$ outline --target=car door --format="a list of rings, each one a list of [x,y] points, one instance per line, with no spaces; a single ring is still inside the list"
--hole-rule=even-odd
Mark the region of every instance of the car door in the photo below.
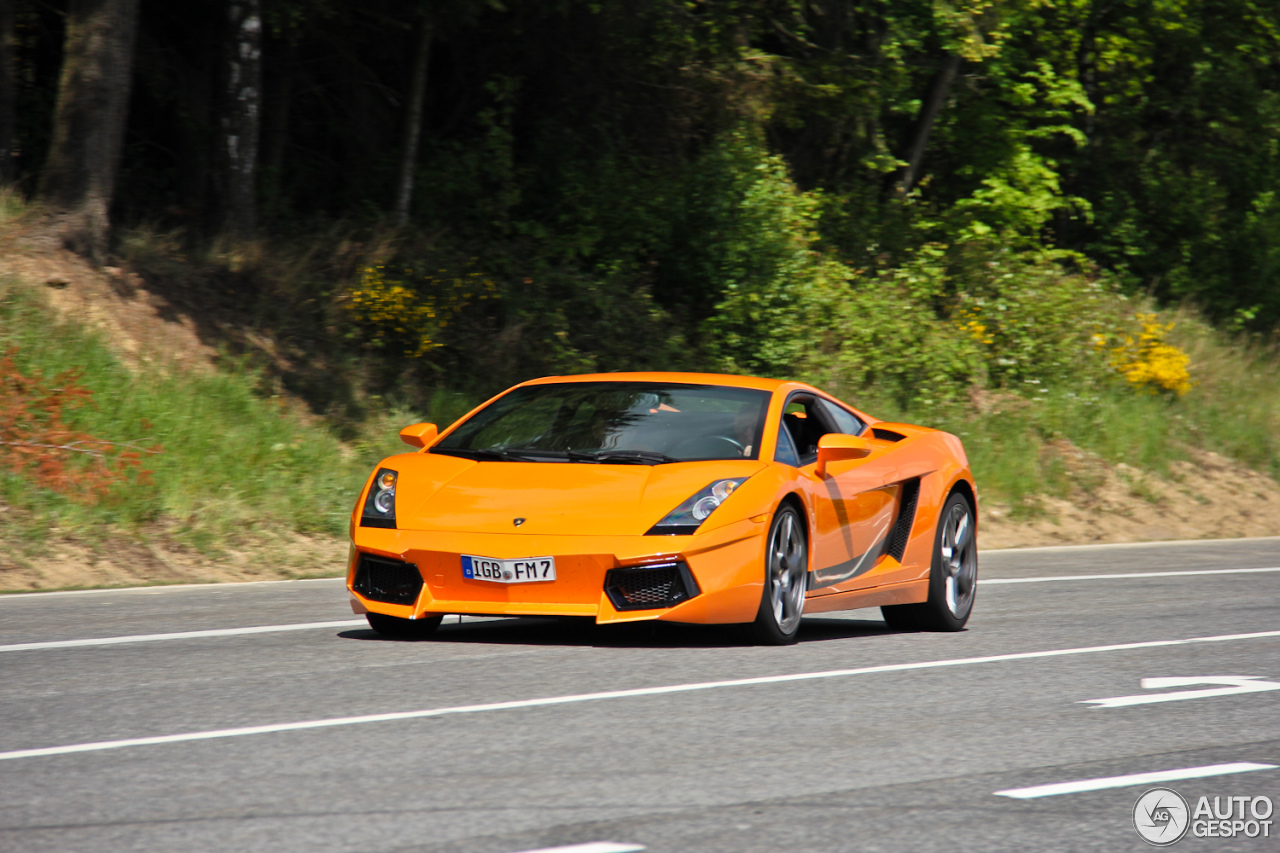
[[[812,577],[821,591],[840,592],[874,586],[879,582],[876,572],[877,563],[884,552],[887,539],[897,514],[901,494],[895,460],[889,455],[889,448],[873,442],[871,454],[865,458],[835,463],[829,466],[829,488],[833,487],[846,508],[847,539],[854,544],[849,562],[827,568]],[[866,425],[852,413],[830,400],[819,398],[818,404],[839,433],[862,435]]]
[[[896,507],[896,490],[892,485],[894,473],[884,458],[884,451],[875,451],[866,459],[842,461],[829,466],[823,477],[816,475],[817,443],[822,435],[847,429],[861,430],[861,422],[843,423],[822,398],[801,392],[789,398],[783,412],[782,426],[793,444],[798,457],[801,480],[809,494],[813,515],[813,540],[811,548],[810,595],[822,595],[837,591],[850,580],[866,573],[879,556]]]

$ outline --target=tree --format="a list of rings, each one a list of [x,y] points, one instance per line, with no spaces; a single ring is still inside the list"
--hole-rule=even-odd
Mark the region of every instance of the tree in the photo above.
[[[66,18],[65,48],[53,125],[52,140],[39,192],[49,214],[47,229],[67,247],[100,264],[106,256],[110,223],[109,214],[117,177],[131,87],[138,0],[71,0]]]
[[[397,225],[403,227],[408,221],[414,190],[414,181],[424,117],[424,104],[427,88],[432,48],[438,29],[459,28],[471,22],[486,8],[502,10],[504,5],[498,0],[429,0],[420,4],[417,15],[415,46],[407,96],[404,103],[401,141],[395,191],[394,215]]]
[[[898,194],[904,195],[911,191],[919,179],[925,152],[936,120],[948,98],[953,84],[962,62],[962,57],[957,53],[948,53],[942,60],[940,68],[930,83],[928,95],[922,101],[906,159],[907,164],[902,170],[898,186]]]
[[[414,186],[414,174],[419,146],[431,48],[434,31],[434,21],[430,13],[424,10],[419,18],[417,43],[413,65],[410,92],[405,107],[405,116],[396,191],[395,216],[397,225],[403,227],[408,221]]]
[[[12,155],[15,129],[16,83],[12,53],[15,21],[15,4],[9,0],[4,0],[0,5],[0,182],[11,182],[16,176],[16,169]]]
[[[222,225],[232,233],[242,237],[252,236],[256,228],[256,180],[261,119],[262,79],[262,20],[260,0],[227,0],[229,33],[224,70],[224,101],[220,123],[219,157],[220,167],[219,191]]]

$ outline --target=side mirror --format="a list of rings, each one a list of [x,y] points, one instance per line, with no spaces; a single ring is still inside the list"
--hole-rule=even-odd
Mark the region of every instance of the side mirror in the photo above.
[[[404,443],[416,448],[424,448],[433,442],[438,434],[437,424],[429,423],[419,423],[405,427],[400,431],[399,436]]]
[[[821,477],[825,476],[827,467],[831,462],[863,458],[869,455],[871,451],[871,447],[867,439],[863,437],[837,433],[829,433],[819,438],[816,471],[817,476]]]

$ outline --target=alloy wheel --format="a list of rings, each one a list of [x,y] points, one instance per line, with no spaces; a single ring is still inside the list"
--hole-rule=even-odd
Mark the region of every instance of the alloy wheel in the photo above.
[[[959,618],[966,616],[973,603],[977,564],[973,520],[966,504],[954,503],[944,522],[940,547],[944,572],[944,597],[946,605],[951,614]]]
[[[768,580],[769,586],[769,599],[772,609],[775,623],[784,634],[791,634],[796,630],[804,609],[804,600],[807,583],[807,555],[803,532],[793,511],[788,510],[781,522],[775,527],[769,546]]]

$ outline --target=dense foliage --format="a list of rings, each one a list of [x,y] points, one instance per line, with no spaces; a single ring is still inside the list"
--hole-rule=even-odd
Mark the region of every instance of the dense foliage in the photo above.
[[[1272,329],[1280,315],[1280,6],[1263,0],[423,0],[140,0],[129,114],[114,205],[116,224],[180,234],[187,250],[256,220],[259,237],[298,246],[342,221],[347,255],[315,253],[292,299],[356,357],[379,366],[360,375],[375,390],[453,386],[479,393],[532,374],[597,369],[713,367],[767,374],[803,373],[906,405],[961,397],[973,386],[1022,390],[1107,377],[1170,394],[1186,393],[1190,379],[1155,321],[1138,316],[1121,294],[1193,301],[1228,328]],[[35,197],[51,143],[69,0],[10,0],[15,88],[6,91],[17,118],[10,169],[22,191]],[[254,215],[227,209],[231,178],[220,160],[233,124],[256,127]],[[261,85],[259,124],[246,125],[223,80],[229,62]],[[243,16],[262,13],[262,41],[244,42]],[[408,221],[388,233],[399,204]]]

